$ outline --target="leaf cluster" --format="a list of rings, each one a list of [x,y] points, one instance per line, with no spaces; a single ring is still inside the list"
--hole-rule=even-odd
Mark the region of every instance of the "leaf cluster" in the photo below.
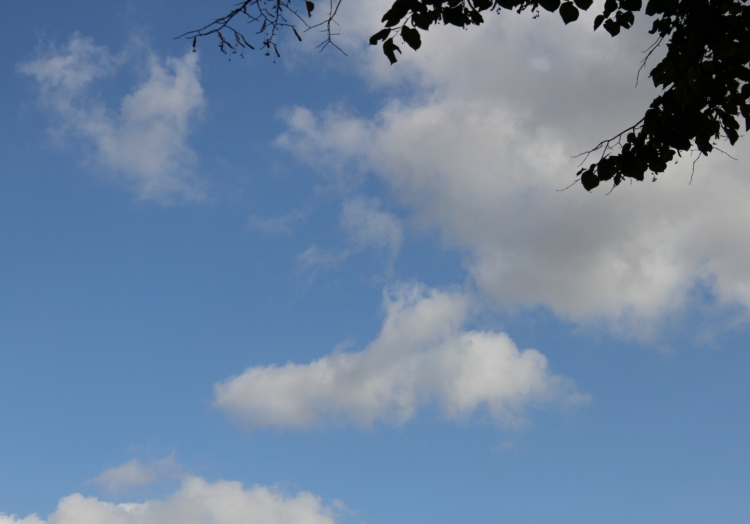
[[[750,7],[747,0],[648,0],[644,13],[653,19],[650,33],[656,35],[656,42],[648,49],[641,69],[659,46],[666,45],[666,54],[649,74],[655,86],[662,89],[639,122],[584,153],[584,162],[595,152],[601,152],[599,160],[580,170],[577,175],[584,188],[590,191],[604,181],[612,180],[615,187],[626,179],[644,180],[648,171],[653,177],[665,171],[669,162],[683,153],[697,151],[706,156],[714,149],[716,140],[726,137],[732,145],[740,136],[740,118],[744,119],[745,132],[750,129]],[[538,16],[540,7],[548,12],[558,12],[565,24],[578,20],[581,10],[588,10],[594,2],[587,0],[396,0],[382,18],[385,27],[370,38],[370,44],[375,45],[382,41],[383,51],[393,65],[397,60],[396,53],[401,51],[393,39],[399,37],[415,51],[421,46],[420,31],[426,31],[434,24],[453,25],[464,28],[482,23],[487,12],[513,11],[520,13],[529,8]],[[635,14],[643,9],[643,0],[606,0],[601,13],[595,17],[594,31],[602,27],[613,37],[635,24]]]
[[[540,0],[536,1],[522,0],[396,0],[392,6],[382,17],[385,27],[370,38],[370,44],[375,45],[382,40],[384,52],[392,64],[397,61],[394,50],[400,51],[393,39],[399,37],[416,51],[421,45],[420,30],[426,31],[434,24],[454,25],[463,28],[482,24],[484,20],[483,13],[510,10],[520,13],[530,8],[537,15],[540,7],[551,12],[558,11],[563,20],[566,24],[578,19],[581,10],[587,10],[592,4],[594,0],[578,0],[561,2],[561,0]],[[623,0],[627,3],[634,0]]]

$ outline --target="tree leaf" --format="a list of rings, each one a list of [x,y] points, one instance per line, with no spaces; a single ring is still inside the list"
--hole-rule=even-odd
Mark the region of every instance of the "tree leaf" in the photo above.
[[[384,54],[387,56],[391,64],[397,63],[397,59],[394,52],[398,51],[400,55],[401,53],[400,48],[394,44],[393,38],[390,38],[384,41],[383,48]]]
[[[735,144],[739,137],[739,135],[736,129],[725,127],[724,130],[729,140],[731,145]]]
[[[484,21],[484,20],[481,14],[476,10],[473,10],[469,11],[469,17],[471,21],[474,25],[481,25]]]
[[[616,36],[620,31],[620,26],[618,23],[611,19],[604,21],[604,27],[607,32],[609,32],[612,37]]]
[[[605,20],[605,16],[601,14],[596,16],[594,23],[594,31],[599,28],[604,20]]]
[[[575,1],[575,5],[580,9],[586,11],[593,4],[593,0],[573,0]]]
[[[470,23],[470,19],[466,14],[462,6],[458,5],[459,6],[453,8],[447,9],[443,11],[443,20],[445,24],[449,24],[454,25],[458,27],[464,27]]]
[[[430,12],[420,13],[413,13],[412,18],[412,24],[416,27],[425,31],[429,29],[430,24],[434,23],[438,19],[435,15],[435,11]]]
[[[370,45],[376,45],[381,40],[385,40],[389,35],[392,29],[388,28],[385,28],[371,36],[369,40]]]
[[[629,11],[621,11],[617,13],[615,20],[620,26],[629,29],[633,25],[634,21],[634,16],[633,12]]]
[[[620,7],[627,11],[640,11],[642,4],[642,0],[620,0]]]
[[[583,186],[587,191],[591,191],[599,185],[599,180],[597,176],[593,172],[591,169],[586,169],[581,175],[580,179]]]
[[[418,30],[409,27],[404,25],[401,30],[401,35],[403,39],[412,49],[417,50],[421,47],[421,38]]]
[[[407,0],[396,0],[388,11],[384,15],[382,20],[388,28],[397,25],[408,13],[410,5]]]
[[[555,11],[559,8],[560,4],[560,0],[539,0],[539,5],[543,7],[546,10],[550,12],[554,12]]]
[[[645,13],[649,16],[654,16],[655,14],[663,12],[664,8],[665,2],[664,0],[649,0],[646,7]]]
[[[579,17],[579,12],[577,7],[572,2],[568,1],[561,4],[559,8],[559,13],[561,17],[566,25],[571,22],[576,21]]]
[[[313,2],[306,0],[305,3],[308,15],[310,18],[315,7]]]
[[[596,164],[596,169],[597,179],[602,181],[606,181],[611,179],[615,176],[616,166],[615,159],[608,156],[600,160],[598,164]],[[593,168],[592,171],[593,174]]]
[[[741,113],[745,121],[745,130],[746,132],[750,131],[750,107],[749,105],[745,103],[741,103],[740,108]]]

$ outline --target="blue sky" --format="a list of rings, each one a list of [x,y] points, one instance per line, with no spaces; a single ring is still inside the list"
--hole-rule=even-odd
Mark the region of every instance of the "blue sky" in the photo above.
[[[672,166],[659,180],[588,194],[578,187],[557,192],[571,182],[577,162],[569,158],[633,122],[655,94],[646,81],[633,88],[642,49],[649,45],[646,22],[615,39],[591,30],[588,18],[565,28],[557,16],[499,16],[470,31],[432,30],[418,54],[407,49],[395,67],[367,42],[388,2],[343,3],[339,43],[348,54],[315,50],[316,36],[306,34],[302,45],[286,35],[276,62],[256,52],[229,61],[210,39],[199,42],[197,54],[175,36],[215,18],[231,6],[197,1],[22,3],[0,0],[2,52],[0,211],[0,524],[212,522],[317,523],[746,522],[750,511],[748,308],[750,304],[750,182],[747,178],[748,143],[699,161],[691,182],[692,158]]]

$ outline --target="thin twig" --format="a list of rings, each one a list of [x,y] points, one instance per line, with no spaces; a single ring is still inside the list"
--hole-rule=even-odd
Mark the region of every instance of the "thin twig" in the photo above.
[[[242,49],[255,49],[243,32],[235,27],[234,21],[244,17],[246,24],[260,24],[260,28],[255,34],[264,34],[261,48],[266,48],[266,56],[273,52],[278,58],[280,55],[277,40],[282,28],[290,28],[297,38],[301,40],[295,23],[299,23],[304,27],[302,33],[318,27],[326,36],[319,46],[321,50],[330,45],[347,55],[332,39],[339,34],[333,31],[333,25],[342,0],[330,0],[329,9],[323,20],[311,25],[293,5],[297,0],[244,0],[235,6],[229,13],[198,29],[186,32],[176,37],[176,39],[184,38],[193,40],[193,48],[198,38],[213,35],[218,38],[220,50],[225,53],[230,52],[234,54],[239,51],[242,57]],[[312,11],[307,4],[306,0],[302,0],[310,17]],[[230,34],[234,38],[227,39],[226,33]],[[296,19],[294,24],[291,19]]]
[[[639,82],[639,77],[640,73],[645,67],[648,60],[656,49],[658,48],[664,39],[665,37],[661,36],[643,52],[647,54],[642,61],[637,73],[635,87],[637,87]]]
[[[572,158],[578,158],[582,156],[585,158],[577,165],[579,167],[584,164],[590,155],[596,151],[603,148],[602,159],[606,153],[606,152],[615,148],[610,146],[611,142],[617,141],[617,145],[621,145],[621,140],[622,136],[629,132],[634,131],[644,122],[645,118],[643,118],[632,126],[626,129],[609,139],[603,140],[593,148],[573,156]]]

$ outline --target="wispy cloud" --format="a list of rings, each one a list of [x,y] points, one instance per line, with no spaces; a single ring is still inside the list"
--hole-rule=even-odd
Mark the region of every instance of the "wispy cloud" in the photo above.
[[[468,301],[464,295],[430,290],[417,285],[392,287],[385,297],[386,316],[379,336],[364,350],[357,353],[336,352],[308,364],[255,367],[215,385],[215,405],[249,428],[274,426],[279,427],[308,428],[336,422],[350,422],[360,426],[369,426],[378,420],[399,425],[413,417],[420,406],[437,401],[448,419],[465,419],[483,408],[490,417],[502,423],[514,425],[522,421],[524,408],[529,405],[554,402],[574,404],[588,401],[588,397],[577,392],[572,380],[550,374],[545,356],[533,349],[520,351],[506,334],[484,331],[465,331],[460,328],[466,320]]]
[[[391,213],[380,209],[381,205],[378,199],[367,199],[359,197],[344,201],[339,221],[339,225],[346,235],[346,247],[338,249],[323,249],[314,245],[298,255],[297,259],[304,268],[316,271],[322,269],[333,269],[350,257],[369,249],[380,250],[385,250],[391,263],[398,255],[403,241],[403,227],[400,219]]]
[[[343,229],[347,232],[350,242],[356,249],[361,250],[372,248],[387,249],[391,257],[395,258],[400,250],[403,239],[403,228],[400,220],[390,212],[380,210],[380,202],[376,199],[357,198],[346,201],[343,205],[340,223]]]
[[[180,478],[182,474],[180,466],[172,455],[151,463],[145,464],[135,459],[116,467],[104,471],[91,482],[111,493],[119,493],[126,492],[132,489],[150,484],[164,478]]]
[[[168,58],[164,62],[152,54],[147,57],[147,78],[113,108],[92,95],[92,86],[96,81],[114,74],[118,68],[133,59],[126,54],[112,55],[107,48],[95,45],[91,40],[75,34],[63,48],[52,47],[33,61],[19,65],[19,71],[36,79],[42,104],[58,118],[55,131],[81,140],[93,148],[92,160],[101,167],[127,180],[141,198],[167,202],[175,200],[198,200],[204,198],[202,183],[192,170],[196,156],[187,143],[192,124],[205,104],[200,78],[197,53],[189,53],[181,58]]]
[[[296,209],[280,217],[271,217],[265,218],[254,215],[250,216],[247,223],[248,229],[254,230],[266,234],[275,234],[292,235],[292,225],[305,219],[308,213]]]
[[[338,250],[326,250],[320,249],[316,244],[297,255],[297,260],[301,263],[304,268],[308,268],[313,270],[324,269],[331,269],[336,267],[345,260],[352,254],[352,250],[348,249]]]

